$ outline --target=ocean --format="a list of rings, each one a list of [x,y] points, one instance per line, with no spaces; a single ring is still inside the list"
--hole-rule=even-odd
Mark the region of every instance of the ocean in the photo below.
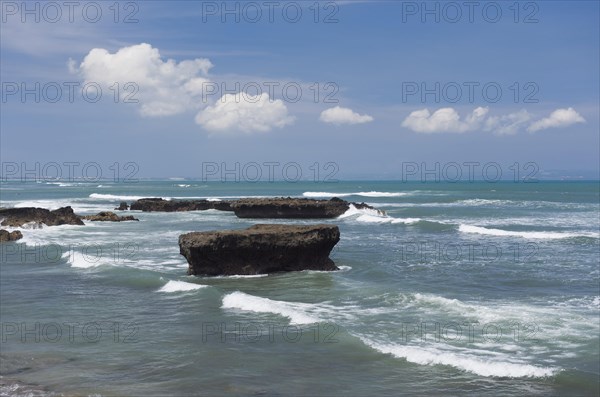
[[[296,395],[363,396],[367,395],[596,396],[600,393],[600,294],[599,287],[600,201],[599,182],[480,182],[440,183],[361,181],[329,183],[299,182],[222,183],[187,180],[141,180],[136,183],[96,182],[1,182],[1,206],[56,208],[70,204],[77,214],[94,214],[143,197],[228,199],[242,197],[340,197],[348,201],[365,202],[387,213],[352,208],[339,218],[324,220],[239,220],[233,213],[213,210],[175,213],[126,212],[139,218],[139,222],[87,222],[85,226],[58,226],[23,230],[23,240],[0,245],[1,395],[98,395],[107,396],[194,395],[279,396]],[[178,236],[186,232],[244,228],[257,223],[334,224],[340,227],[341,239],[330,256],[341,270],[333,272],[308,271],[241,277],[187,277],[187,262],[179,253]]]

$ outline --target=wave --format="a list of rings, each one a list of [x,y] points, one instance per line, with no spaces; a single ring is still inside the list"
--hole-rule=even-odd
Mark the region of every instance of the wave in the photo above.
[[[173,280],[169,280],[164,286],[160,288],[157,292],[173,293],[174,292],[186,292],[201,289],[209,286],[204,285]]]
[[[413,224],[421,221],[421,218],[398,218],[392,217],[379,210],[367,208],[357,208],[352,204],[350,204],[349,209],[343,214],[338,217],[338,219],[352,218],[355,221],[363,223],[380,223],[403,224]]]
[[[412,224],[420,222],[422,220],[419,218],[397,218],[386,216],[385,217],[379,216],[374,216],[366,214],[367,215],[362,215],[355,219],[359,222],[372,223],[381,223],[404,224]]]
[[[332,274],[332,272],[330,271],[316,270],[302,270],[301,273],[316,274]],[[351,266],[341,265],[338,266],[339,270],[336,272],[343,272],[351,270],[352,268]]]
[[[60,199],[56,200],[38,200],[16,201],[3,202],[3,205],[8,207],[12,206],[15,208],[23,208],[28,207],[45,208],[50,210],[54,210],[62,207],[71,206],[76,213],[100,211],[106,208],[103,205],[86,202],[81,202],[82,199]]]
[[[305,197],[309,197],[313,198],[322,197],[322,198],[329,197],[345,197],[352,196],[375,197],[398,197],[407,196],[411,194],[407,192],[385,192],[372,191],[368,192],[364,192],[344,193],[322,192],[304,192],[303,195]]]
[[[222,304],[222,308],[227,309],[236,309],[260,313],[268,313],[277,314],[288,318],[292,324],[310,324],[319,322],[319,318],[307,313],[313,305],[302,303],[287,302],[268,299],[251,295],[237,291],[224,296]]]
[[[436,295],[416,293],[412,297],[408,296],[401,297],[401,302],[410,305],[414,305],[421,311],[437,316],[459,316],[481,324],[505,324],[509,329],[516,324],[533,326],[530,330],[532,336],[543,338],[548,343],[556,345],[564,349],[569,337],[575,336],[584,338],[588,335],[598,333],[598,324],[589,322],[587,318],[581,315],[581,311],[597,310],[598,299],[588,297],[582,300],[552,301],[547,301],[524,303],[517,303],[510,301],[492,301],[486,304],[478,302],[466,302],[456,299],[451,299]],[[539,332],[543,328],[543,334]],[[542,348],[541,344],[538,348]]]
[[[495,236],[519,237],[535,239],[559,239],[579,237],[587,237],[598,238],[598,234],[587,232],[579,232],[575,233],[571,232],[558,232],[536,231],[511,231],[461,224],[459,226],[459,232]]]
[[[237,275],[217,276],[210,276],[211,279],[218,279],[222,278],[229,279],[242,279],[257,278],[261,278],[268,277],[268,274],[256,274],[254,275]]]
[[[93,193],[89,195],[89,198],[104,200],[137,200],[149,197],[147,196],[141,196],[123,195],[101,194],[97,193]],[[166,198],[164,199],[168,199],[170,198]]]
[[[563,209],[574,209],[597,208],[597,203],[584,203],[562,202],[538,200],[513,200],[491,199],[466,199],[464,200],[460,200],[453,203],[448,203],[448,205],[473,206],[507,206],[527,208],[543,208],[547,207]]]
[[[102,258],[91,256],[92,255],[87,256],[80,252],[71,251],[73,252],[67,252],[62,255],[62,258],[67,260],[67,262],[72,266],[70,267],[83,269],[96,267],[107,264],[99,260]]]
[[[265,198],[280,197],[278,196],[268,196],[264,195],[258,196],[256,195],[252,196],[248,195],[242,196],[183,196],[167,197],[165,196],[159,197],[151,195],[142,196],[124,195],[103,194],[99,193],[93,193],[88,196],[92,199],[105,200],[118,200],[122,201],[131,200],[138,200],[146,198],[161,198],[165,200],[171,200],[175,199],[180,200],[196,200],[219,201],[223,199],[230,199],[253,198]]]
[[[358,336],[363,343],[380,352],[404,359],[409,362],[424,365],[445,365],[486,377],[508,377],[512,378],[529,377],[549,377],[559,372],[561,368],[535,366],[527,363],[510,361],[509,357],[505,356],[499,359],[497,354],[475,355],[467,349],[461,349],[457,352],[433,347],[429,347],[376,342],[364,336]]]
[[[75,183],[57,182],[46,182],[46,184],[52,185],[56,185],[60,187],[72,187],[77,186],[82,184],[80,183]]]

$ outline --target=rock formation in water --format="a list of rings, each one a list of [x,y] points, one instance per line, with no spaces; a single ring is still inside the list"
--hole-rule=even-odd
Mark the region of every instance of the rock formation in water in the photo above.
[[[120,203],[119,207],[115,208],[115,210],[124,211],[129,209],[129,205],[124,201]]]
[[[47,209],[30,207],[22,208],[8,208],[0,209],[0,226],[21,227],[26,224],[32,224],[34,227],[64,225],[84,225],[83,221],[75,214],[70,206],[67,206],[51,211]]]
[[[10,232],[6,230],[2,229],[0,229],[0,242],[9,242],[16,241],[22,238],[23,236],[21,232],[17,230],[17,231]]]
[[[81,216],[81,219],[92,221],[108,221],[112,222],[131,221],[138,221],[140,220],[132,216],[119,216],[112,212],[108,211],[103,211],[95,215]]]
[[[225,211],[231,211],[229,201],[190,200],[165,200],[161,198],[143,198],[132,203],[130,207],[131,210],[140,210],[146,212],[172,212],[193,211],[215,209]]]
[[[180,253],[187,259],[189,265],[188,274],[213,276],[222,275],[249,275],[306,270],[325,270],[329,271],[338,269],[329,257],[330,252],[340,239],[339,227],[332,225],[287,225],[259,224],[243,230],[233,230],[184,233],[179,238]]]
[[[279,218],[294,219],[312,219],[335,218],[345,213],[352,205],[360,209],[365,208],[374,210],[374,208],[364,203],[352,203],[335,197],[329,200],[320,200],[301,198],[248,198],[226,201],[190,200],[166,200],[159,198],[146,198],[135,201],[131,205],[130,209],[151,212],[157,212],[194,211],[212,209],[227,211],[232,211],[240,218],[254,218],[263,219],[268,218],[275,219]]]

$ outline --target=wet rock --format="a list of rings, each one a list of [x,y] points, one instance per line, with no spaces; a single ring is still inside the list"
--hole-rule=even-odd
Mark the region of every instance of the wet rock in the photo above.
[[[300,219],[335,218],[343,214],[349,209],[350,203],[338,198],[333,198],[330,200],[319,200],[299,198],[289,198],[255,198],[241,199],[236,201],[231,204],[232,209],[239,218],[289,218]]]
[[[107,221],[111,222],[132,221],[140,221],[132,216],[119,216],[112,212],[108,211],[100,212],[98,214],[94,215],[82,216],[81,218],[86,220],[93,221]]]
[[[129,209],[129,205],[125,202],[121,202],[119,206],[120,207],[115,208],[115,210],[124,211]]]
[[[47,209],[30,207],[22,208],[10,208],[0,209],[0,225],[14,227],[23,227],[23,225],[30,224],[33,226],[41,227],[42,225],[51,226],[62,225],[66,224],[73,225],[84,225],[81,219],[75,214],[70,206],[51,211]]]
[[[324,270],[329,271],[338,269],[329,257],[330,252],[340,239],[339,227],[332,225],[287,225],[259,224],[243,230],[233,230],[184,233],[179,238],[180,252],[189,262],[188,275],[248,275],[305,270]]]
[[[10,232],[6,230],[2,229],[0,229],[0,242],[7,242],[16,241],[22,238],[23,236],[21,232],[17,230],[17,231]]]
[[[231,211],[230,206],[230,202],[226,201],[192,200],[165,200],[161,198],[143,198],[132,203],[130,207],[131,210],[140,210],[146,212],[172,212],[195,211],[214,209],[225,211]]]

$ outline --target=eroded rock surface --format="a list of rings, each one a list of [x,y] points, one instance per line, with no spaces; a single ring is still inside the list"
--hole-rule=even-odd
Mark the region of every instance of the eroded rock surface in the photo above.
[[[180,252],[189,262],[188,275],[249,275],[306,270],[325,270],[329,271],[338,269],[329,257],[330,252],[340,239],[340,233],[337,226],[320,224],[316,225],[289,225],[259,224],[243,230],[233,230],[184,233],[179,238]]]

